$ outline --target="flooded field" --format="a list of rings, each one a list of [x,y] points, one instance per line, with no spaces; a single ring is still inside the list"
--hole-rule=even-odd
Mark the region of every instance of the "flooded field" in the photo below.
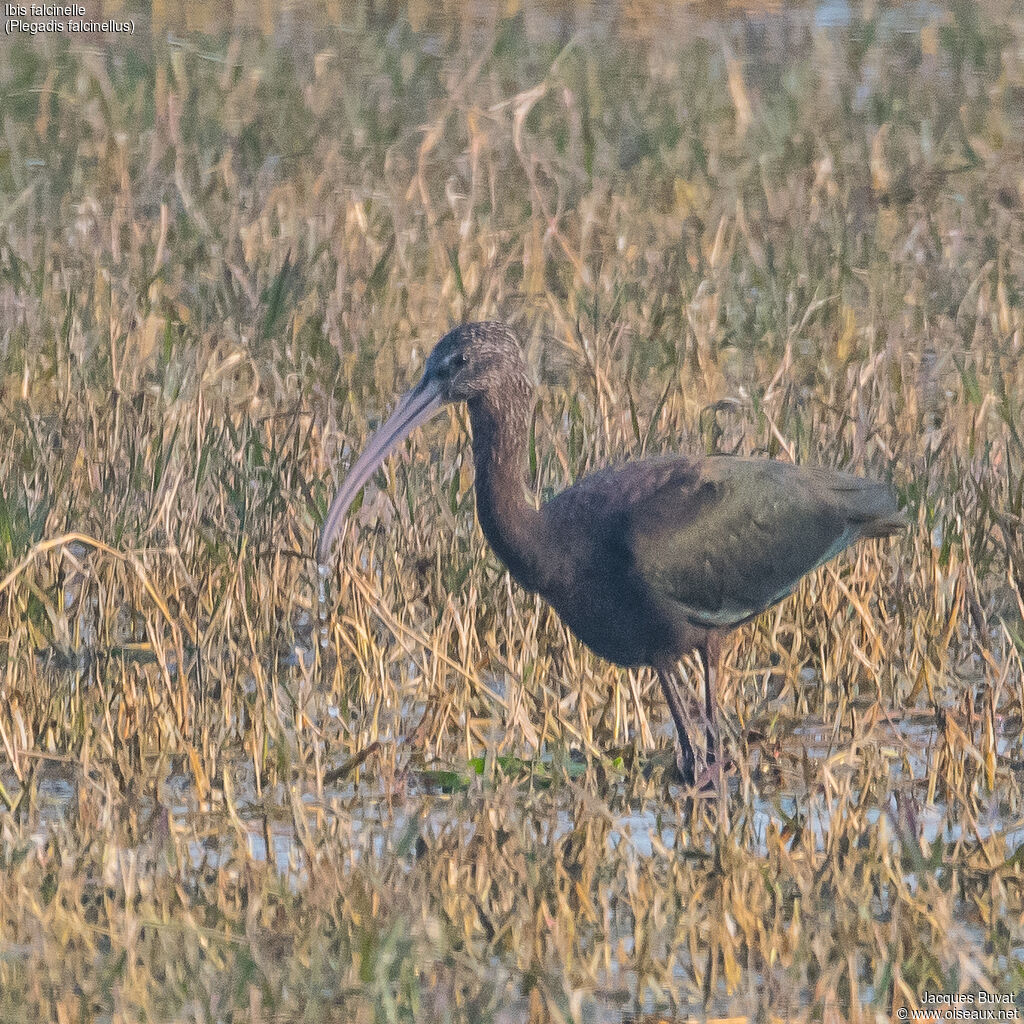
[[[421,1022],[887,1021],[935,994],[1024,991],[1024,440],[1024,13],[1014,4],[568,5],[455,5],[117,5],[140,25],[132,38],[4,39],[0,70],[0,1021]],[[366,488],[322,579],[314,541],[336,484],[449,325],[493,316],[516,326],[540,391],[530,434],[530,486],[544,499],[595,468],[659,452],[750,454],[843,468],[894,483],[911,523],[903,537],[864,544],[804,580],[795,595],[729,639],[720,684],[727,769],[721,788],[695,794],[673,780],[673,726],[651,673],[618,671],[586,651],[543,604],[511,583],[475,523],[467,416],[456,408],[413,437]]]

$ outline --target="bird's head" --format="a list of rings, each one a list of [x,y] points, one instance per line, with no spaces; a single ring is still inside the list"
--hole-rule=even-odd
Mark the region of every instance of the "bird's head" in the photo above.
[[[463,401],[471,404],[487,396],[498,395],[508,383],[525,380],[525,366],[520,346],[511,328],[499,322],[482,322],[462,325],[443,336],[427,358],[422,377],[415,387],[400,399],[391,415],[372,437],[339,489],[325,518],[318,549],[319,561],[326,561],[335,534],[345,513],[359,491],[393,449],[415,429],[436,414],[446,404]]]
[[[512,375],[522,373],[524,363],[519,343],[511,328],[500,322],[482,322],[463,325],[454,329],[439,340],[426,362],[423,376],[416,389],[436,387],[443,403],[463,401],[471,402],[487,394],[498,394]]]

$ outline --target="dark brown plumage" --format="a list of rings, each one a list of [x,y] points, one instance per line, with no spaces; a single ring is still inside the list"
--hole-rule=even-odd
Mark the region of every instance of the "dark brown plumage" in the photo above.
[[[460,326],[443,337],[429,356],[420,383],[404,397],[349,472],[325,519],[319,547],[320,562],[326,561],[338,525],[354,497],[391,450],[446,403],[466,401],[472,428],[477,514],[486,538],[519,584],[545,598],[580,639],[605,659],[623,666],[651,666],[657,671],[679,738],[678,764],[684,779],[694,780],[693,720],[676,686],[677,661],[692,650],[701,654],[705,677],[704,721],[710,759],[717,744],[715,678],[721,637],[792,593],[801,577],[861,538],[888,536],[905,525],[889,486],[848,474],[760,459],[659,457],[596,472],[537,509],[524,490],[524,452],[533,391],[518,342],[510,328],[498,322]]]

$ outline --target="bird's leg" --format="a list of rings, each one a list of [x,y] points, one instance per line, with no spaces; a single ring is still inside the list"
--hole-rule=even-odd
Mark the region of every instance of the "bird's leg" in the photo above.
[[[699,644],[697,650],[703,667],[705,688],[704,714],[705,718],[707,750],[706,758],[709,765],[721,762],[722,753],[717,711],[717,677],[720,654],[720,642],[717,637],[709,635]]]
[[[696,777],[694,752],[689,733],[689,716],[684,707],[673,677],[673,670],[658,666],[657,671],[662,689],[676,728],[678,737],[677,766],[684,784],[693,785]]]

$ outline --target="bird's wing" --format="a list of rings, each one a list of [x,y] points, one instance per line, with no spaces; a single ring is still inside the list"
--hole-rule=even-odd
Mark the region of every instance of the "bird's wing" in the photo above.
[[[800,578],[861,536],[878,535],[894,530],[898,515],[891,491],[886,485],[830,470],[799,467],[769,460],[718,457],[695,463],[681,459],[678,470],[647,491],[634,487],[633,500],[623,511],[622,535],[636,573],[663,598],[677,603],[692,622],[707,627],[733,628],[756,615],[793,591]]]

